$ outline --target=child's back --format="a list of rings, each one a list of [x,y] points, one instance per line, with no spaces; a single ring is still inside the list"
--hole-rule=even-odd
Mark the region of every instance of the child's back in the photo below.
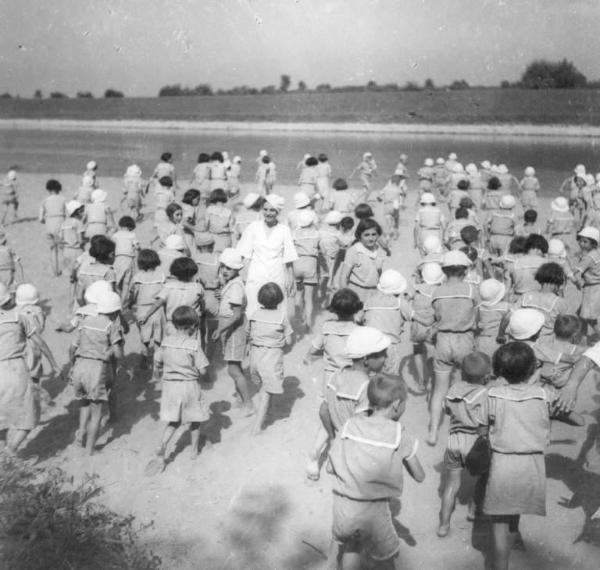
[[[339,432],[347,421],[355,414],[366,412],[369,408],[367,393],[367,389],[369,382],[369,378],[364,371],[356,370],[350,368],[346,368],[331,376],[326,386],[326,399],[332,426],[336,432]]]
[[[313,337],[312,346],[316,351],[323,351],[324,359],[324,368],[326,373],[333,374],[351,365],[352,361],[346,354],[345,346],[347,339],[350,334],[358,325],[352,321],[345,321],[331,320],[324,322],[321,332]]]

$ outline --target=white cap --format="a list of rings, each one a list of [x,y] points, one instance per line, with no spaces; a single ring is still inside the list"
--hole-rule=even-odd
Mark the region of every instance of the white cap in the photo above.
[[[245,196],[243,200],[243,205],[248,209],[252,207],[260,197],[260,194],[251,192]]]
[[[444,158],[440,157],[439,156],[436,160],[436,164],[441,165],[445,164],[445,162]]]
[[[422,247],[426,254],[441,253],[443,250],[441,241],[439,237],[435,235],[429,235],[423,240]]]
[[[312,156],[311,155],[310,153],[305,153],[303,157],[303,161],[305,161]]]
[[[236,155],[236,156],[233,157],[232,162],[235,163],[241,163],[242,161],[241,157]]]
[[[135,164],[131,164],[133,165],[128,166],[126,173],[129,176],[133,177],[137,177],[141,176],[142,172],[139,166]]]
[[[302,208],[310,204],[310,198],[303,192],[299,192],[294,194],[293,199],[294,207],[297,208]]]
[[[558,212],[569,212],[569,205],[568,200],[564,197],[558,195],[551,203],[551,210]]]
[[[488,170],[491,168],[491,164],[490,161],[486,160],[485,160],[481,162],[480,165],[483,169]]]
[[[86,165],[86,170],[93,170],[97,168],[97,163],[94,161],[89,161]]]
[[[501,197],[500,204],[500,208],[505,209],[511,209],[515,207],[516,206],[516,202],[515,197],[509,194],[506,194]]]
[[[553,238],[548,241],[548,255],[553,257],[566,258],[566,249],[565,245],[563,241],[557,238]]]
[[[516,340],[525,340],[530,338],[540,331],[545,321],[545,315],[539,310],[528,308],[514,310],[510,318],[507,333]]]
[[[298,214],[296,220],[298,227],[304,228],[313,225],[317,220],[317,214],[312,210],[309,209],[305,210],[301,210]]]
[[[589,173],[587,175],[586,173],[585,180],[587,185],[593,185],[595,182],[595,178],[593,174]]]
[[[94,179],[93,176],[87,174],[82,177],[82,184],[83,186],[92,187],[94,183]]]
[[[460,163],[456,163],[453,168],[453,172],[458,173],[462,173],[464,172],[464,168],[462,164]]]
[[[400,153],[399,159],[400,161],[405,162],[408,160],[408,155],[404,153],[402,153],[401,155]]]
[[[173,234],[168,236],[165,240],[165,245],[166,249],[183,251],[186,247],[183,238],[177,234]]]
[[[13,169],[10,169],[7,174],[7,178],[10,180],[16,180],[17,176],[17,172]]]
[[[324,219],[325,224],[332,225],[336,225],[340,223],[343,217],[341,213],[340,212],[335,210],[331,210],[331,211],[327,213]]]
[[[263,150],[265,149],[259,151],[259,156],[262,157],[267,156],[268,154],[267,150]]]
[[[444,254],[443,259],[442,267],[457,266],[463,266],[467,267],[472,264],[470,260],[465,253],[459,250],[452,250]]]
[[[381,275],[377,287],[378,290],[385,294],[392,295],[397,295],[403,293],[407,287],[407,282],[400,272],[392,269],[387,269]]]
[[[457,154],[453,152],[451,152],[448,157],[448,159],[452,161],[457,160]]]
[[[428,167],[430,167],[434,166],[434,160],[431,158],[426,158],[424,162],[424,165]]]
[[[219,257],[219,262],[227,267],[231,269],[237,270],[241,270],[244,266],[243,259],[241,255],[238,250],[234,248],[228,247],[223,250]]]
[[[373,156],[371,152],[366,152],[363,154],[363,158],[368,158]]]
[[[479,287],[479,291],[481,299],[481,305],[488,307],[496,304],[504,298],[506,292],[506,288],[505,284],[495,279],[487,279],[482,281]]]
[[[265,198],[268,203],[275,209],[279,211],[283,210],[285,203],[285,199],[277,194],[268,194]]]
[[[499,173],[499,168],[496,164],[492,164],[490,167],[490,171],[493,173]]]
[[[97,302],[97,312],[100,314],[107,314],[116,312],[121,310],[121,301],[120,296],[116,293],[112,291],[100,295]]]
[[[18,306],[31,305],[37,304],[39,301],[39,296],[37,288],[34,285],[27,283],[18,286],[16,290],[16,303]]]
[[[600,244],[600,230],[594,227],[590,226],[585,226],[577,235],[578,237],[582,237],[594,240],[598,244]]]
[[[70,217],[72,214],[83,206],[79,201],[75,200],[70,200],[72,201],[67,202],[65,207],[67,212],[67,215]]]
[[[508,168],[506,164],[500,164],[498,167],[498,173],[502,174],[506,174],[509,172]]]
[[[91,284],[85,289],[84,296],[86,303],[91,304],[97,304],[99,299],[105,294],[113,292],[112,287],[110,283],[104,280],[98,280]]]
[[[577,164],[575,168],[574,169],[574,173],[579,176],[585,176],[586,172],[586,167],[582,164]]]
[[[107,196],[107,192],[101,189],[95,189],[91,194],[91,198],[93,203],[99,202],[103,202],[106,200]]]
[[[3,305],[9,301],[11,296],[8,287],[2,282],[0,282],[0,306]]]
[[[535,168],[530,166],[527,166],[524,172],[525,176],[535,176]]]
[[[426,284],[433,285],[441,283],[444,279],[444,274],[439,264],[435,262],[426,262],[421,266],[420,270],[422,279]]]
[[[478,170],[477,167],[474,163],[470,163],[466,165],[465,169],[467,173],[472,174],[476,174]]]
[[[425,205],[431,205],[436,204],[436,199],[435,197],[432,193],[426,192],[421,195],[420,202],[420,204]]]
[[[598,173],[596,173],[596,181],[599,182],[600,182],[600,172]]]
[[[345,351],[347,356],[352,359],[358,359],[363,358],[368,355],[378,353],[388,348],[391,343],[391,339],[379,330],[373,327],[363,326],[358,326],[350,334],[347,339],[345,347]]]

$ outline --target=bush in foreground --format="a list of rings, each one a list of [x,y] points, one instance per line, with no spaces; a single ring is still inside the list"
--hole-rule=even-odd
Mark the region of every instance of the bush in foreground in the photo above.
[[[0,461],[0,567],[15,570],[71,569],[102,570],[155,570],[160,568],[160,559],[136,544],[139,529],[133,527],[134,517],[123,517],[92,501],[102,492],[94,477],[89,477],[77,487],[60,469],[45,470],[29,468],[8,459]]]

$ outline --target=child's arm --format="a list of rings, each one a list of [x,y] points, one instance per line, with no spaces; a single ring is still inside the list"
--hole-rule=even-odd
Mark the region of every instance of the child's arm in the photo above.
[[[230,329],[234,328],[240,324],[243,320],[243,313],[241,305],[231,305],[233,315],[229,317],[219,316],[217,329],[213,333],[211,339],[216,342],[224,333]]]
[[[498,330],[498,334],[496,338],[499,344],[504,344],[506,341],[506,330],[510,321],[511,311],[507,311],[503,316]]]
[[[328,406],[326,402],[322,402],[319,411],[319,416],[323,426],[325,429],[331,441],[335,438],[335,431],[332,422]]]
[[[56,361],[50,349],[44,339],[40,336],[38,332],[33,333],[30,337],[31,342],[38,347],[41,352],[43,356],[47,359],[56,375],[60,375],[61,370]]]
[[[408,457],[403,460],[404,465],[412,478],[419,483],[424,481],[425,477],[425,472],[415,452]]]
[[[166,300],[164,299],[157,299],[154,303],[150,308],[144,317],[142,317],[139,321],[140,324],[145,324],[154,313],[166,304]]]

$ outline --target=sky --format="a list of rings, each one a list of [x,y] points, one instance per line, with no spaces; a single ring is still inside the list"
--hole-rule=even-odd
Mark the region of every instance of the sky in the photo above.
[[[498,85],[502,80],[517,81],[527,64],[535,59],[569,59],[590,79],[600,79],[600,0],[48,0],[0,0],[0,91],[30,97],[36,89],[74,94],[78,91],[90,91],[99,96],[109,87],[123,91],[128,96],[155,96],[162,85],[179,84],[189,87],[208,82],[214,88],[278,85],[281,74],[290,74],[294,88],[301,79],[311,88],[322,82],[334,85],[363,85],[371,80],[381,83],[433,80],[439,86],[462,78],[472,85]]]

